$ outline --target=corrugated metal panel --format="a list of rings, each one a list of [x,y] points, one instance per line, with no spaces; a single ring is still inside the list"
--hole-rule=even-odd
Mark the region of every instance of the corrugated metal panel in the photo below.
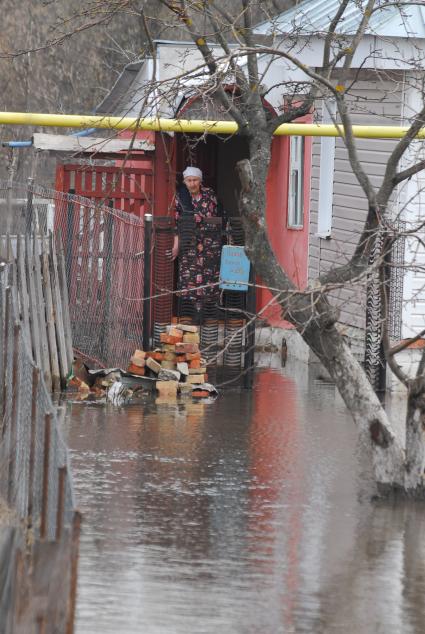
[[[304,0],[295,7],[281,14],[273,20],[264,23],[257,27],[256,32],[265,34],[270,33],[288,33],[297,29],[297,33],[313,34],[323,32],[327,30],[340,5],[340,0]],[[410,5],[403,6],[403,13],[395,6],[391,5],[385,0],[378,0],[379,9],[371,17],[367,33],[381,35],[388,37],[410,37],[425,38],[425,10],[424,6]],[[362,12],[359,7],[359,2],[353,0],[348,6],[337,28],[338,33],[352,34],[356,32],[362,18]],[[362,0],[362,7],[366,7],[366,0]]]

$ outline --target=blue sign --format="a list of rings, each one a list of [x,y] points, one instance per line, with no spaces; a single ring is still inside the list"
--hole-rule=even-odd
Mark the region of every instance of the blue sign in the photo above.
[[[222,248],[220,272],[220,289],[236,291],[247,291],[250,271],[250,263],[245,253],[244,247],[240,246],[235,246],[227,245]]]

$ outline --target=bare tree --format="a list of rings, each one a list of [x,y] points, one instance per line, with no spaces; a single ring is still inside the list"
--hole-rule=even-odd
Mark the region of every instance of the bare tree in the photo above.
[[[354,33],[341,39],[338,28],[352,2],[343,0],[324,35],[323,58],[318,68],[309,67],[288,47],[260,46],[255,39],[253,14],[259,7],[255,1],[243,0],[228,7],[207,2],[170,2],[160,1],[187,31],[191,39],[202,55],[217,97],[226,111],[238,124],[239,132],[248,142],[249,158],[237,164],[242,187],[239,206],[244,222],[247,252],[259,276],[274,292],[281,307],[283,316],[292,323],[332,377],[358,427],[362,445],[370,454],[376,481],[381,489],[401,490],[410,495],[422,495],[422,476],[424,465],[423,425],[424,417],[425,357],[420,363],[416,377],[410,378],[403,374],[394,361],[394,355],[399,351],[387,345],[387,357],[391,367],[408,388],[409,398],[405,448],[397,436],[383,407],[371,386],[363,369],[348,347],[338,327],[339,314],[328,298],[330,286],[347,284],[370,273],[370,261],[379,235],[384,234],[373,264],[373,273],[383,276],[385,256],[396,237],[390,228],[388,209],[390,199],[399,184],[424,168],[425,163],[420,161],[404,169],[399,168],[400,163],[424,123],[425,105],[412,115],[409,129],[389,155],[382,181],[378,187],[373,184],[359,158],[350,111],[350,90],[352,62],[373,15],[383,7],[375,0],[356,6],[361,15]],[[318,100],[330,96],[335,100],[338,120],[352,169],[368,202],[368,212],[353,255],[346,264],[334,266],[331,270],[311,282],[307,291],[300,292],[279,264],[270,243],[266,219],[266,180],[271,157],[271,141],[277,127],[310,112]],[[264,109],[261,89],[262,75],[258,62],[260,54],[269,56],[269,64],[283,58],[304,73],[308,82],[290,86],[292,93],[283,112],[273,117]],[[222,70],[222,57],[226,57],[238,98],[234,100],[225,87],[228,77]],[[246,58],[245,68],[239,63],[241,54]],[[220,46],[220,53],[210,42]],[[204,19],[202,31],[200,17]]]
[[[255,24],[298,2],[242,0],[223,1],[161,0],[155,3],[124,0],[105,0],[87,5],[76,17],[76,26],[71,26],[71,19],[62,20],[63,32],[50,40],[49,45],[67,40],[75,33],[107,23],[121,13],[136,16],[145,31],[144,52],[155,57],[153,38],[149,33],[165,35],[176,29],[191,40],[201,56],[202,61],[190,71],[190,76],[205,77],[203,84],[198,81],[197,90],[206,102],[214,95],[227,115],[238,124],[238,134],[246,140],[249,158],[238,163],[241,192],[239,204],[245,230],[247,253],[262,280],[273,292],[285,318],[293,324],[304,340],[329,372],[357,425],[362,446],[369,456],[376,482],[382,491],[399,491],[414,496],[423,496],[422,476],[425,458],[422,428],[425,421],[425,356],[421,360],[415,378],[408,377],[395,363],[395,356],[408,342],[392,348],[386,328],[389,315],[385,278],[386,256],[397,238],[390,220],[389,203],[397,187],[425,167],[423,159],[400,168],[401,161],[407,157],[417,134],[424,124],[425,104],[411,114],[409,129],[392,150],[386,163],[384,176],[378,186],[373,182],[359,158],[350,109],[357,70],[353,74],[353,58],[360,53],[362,39],[377,12],[389,6],[399,9],[401,21],[404,9],[416,2],[383,3],[379,0],[342,0],[326,31],[322,33],[323,57],[320,63],[308,66],[303,60],[302,48],[296,46],[302,29],[296,25],[291,33],[280,33],[286,45],[282,46],[276,40],[266,44],[256,34]],[[311,282],[307,289],[299,290],[279,263],[272,249],[266,217],[266,183],[270,162],[273,135],[279,126],[312,112],[321,102],[331,96],[336,105],[335,123],[339,125],[351,167],[368,203],[368,211],[352,257],[344,264],[335,266]],[[383,302],[383,340],[389,365],[408,389],[409,397],[405,444],[396,434],[387,414],[369,382],[364,370],[351,351],[340,331],[338,311],[330,299],[332,289],[366,279],[368,275],[378,276]],[[279,113],[271,114],[264,106],[264,67],[260,67],[260,56],[266,59],[266,69],[281,60],[303,73],[303,80],[286,81],[284,87],[285,105]],[[159,101],[174,100],[172,95],[187,79],[186,72],[158,84],[153,74],[143,101],[142,115],[150,108],[157,113]],[[360,16],[351,32],[341,37],[340,27],[353,7]],[[416,57],[412,56],[412,68],[418,69]],[[369,51],[365,56],[373,56],[377,52]]]

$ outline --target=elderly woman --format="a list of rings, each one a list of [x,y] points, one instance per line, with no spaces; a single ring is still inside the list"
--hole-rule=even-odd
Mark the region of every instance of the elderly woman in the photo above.
[[[182,291],[183,296],[193,301],[199,314],[204,298],[208,301],[217,301],[219,290],[217,284],[219,277],[220,257],[222,242],[222,225],[214,225],[208,222],[209,218],[220,217],[224,219],[214,191],[202,184],[202,171],[195,167],[187,167],[183,173],[183,185],[178,188],[176,199],[176,216],[177,232],[174,238],[172,254],[174,260],[179,255],[178,284],[178,289]],[[189,239],[182,241],[185,217],[189,221],[190,233]]]

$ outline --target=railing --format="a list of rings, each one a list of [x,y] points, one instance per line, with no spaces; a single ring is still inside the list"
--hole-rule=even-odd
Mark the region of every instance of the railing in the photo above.
[[[42,356],[36,361],[34,342],[42,338],[38,316],[41,309],[47,319],[47,296],[51,290],[49,268],[42,268],[53,260],[52,252],[45,249],[42,256],[37,250],[39,239],[27,238],[29,260],[20,270],[19,258],[10,254],[10,263],[0,265],[0,332],[1,350],[0,373],[0,498],[3,512],[0,516],[0,625],[2,634],[42,632],[46,634],[56,632],[72,633],[74,620],[80,517],[75,505],[68,450],[61,435],[55,410],[50,395],[51,385],[46,384],[46,374],[52,379],[50,360],[48,373],[42,366]],[[38,304],[31,302],[30,294],[31,278],[36,267],[36,261],[44,273],[39,280],[42,291]],[[63,325],[56,322],[55,339]],[[53,339],[48,339],[46,324],[45,328],[47,344],[53,347]],[[24,244],[24,240],[18,237],[14,246]],[[9,250],[13,252],[13,244],[9,240]],[[38,337],[33,337],[37,329]]]

